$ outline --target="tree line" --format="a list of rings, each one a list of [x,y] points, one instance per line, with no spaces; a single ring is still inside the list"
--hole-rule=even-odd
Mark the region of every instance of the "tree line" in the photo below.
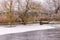
[[[26,24],[32,22],[32,23],[38,22],[42,20],[45,20],[46,19],[46,20],[49,20],[52,19],[53,20],[57,18],[53,18],[53,16],[59,15],[57,13],[58,13],[58,11],[60,10],[60,3],[59,3],[60,1],[59,0],[52,0],[52,3],[51,0],[46,0],[46,2],[45,3],[47,3],[47,4],[43,4],[43,5],[41,5],[41,2],[38,3],[38,2],[34,2],[33,0],[25,0],[25,2],[22,2],[22,0],[3,0],[3,2],[0,4],[1,6],[0,6],[0,10],[2,10],[1,14],[3,14],[3,16],[0,15],[1,19],[0,21],[1,23],[7,23],[7,24],[15,24],[15,23],[19,23],[19,24],[22,23],[22,24]],[[45,5],[45,7],[43,5]],[[54,8],[53,10],[52,8]],[[52,4],[54,4],[52,5]],[[46,5],[48,5],[46,6]],[[52,15],[52,14],[54,14]],[[42,7],[43,6],[43,7]]]

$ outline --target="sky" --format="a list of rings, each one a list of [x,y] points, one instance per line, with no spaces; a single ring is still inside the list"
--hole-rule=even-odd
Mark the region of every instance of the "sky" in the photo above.
[[[1,1],[3,0],[0,0]]]
[[[42,0],[34,0],[32,1],[44,3],[46,1]],[[0,2],[1,4],[3,0],[0,0]],[[25,0],[22,0],[23,3]]]
[[[33,1],[44,2],[44,0],[43,0],[35,0]]]
[[[43,4],[44,0],[34,0],[32,1],[38,2],[42,2]],[[26,0],[22,0],[22,4],[24,4],[24,1]],[[3,0],[0,0],[0,4],[1,4]]]
[[[44,0],[35,0],[33,1],[39,1],[37,2],[41,1],[39,2],[44,2]],[[3,1],[1,0],[0,0],[1,3]]]

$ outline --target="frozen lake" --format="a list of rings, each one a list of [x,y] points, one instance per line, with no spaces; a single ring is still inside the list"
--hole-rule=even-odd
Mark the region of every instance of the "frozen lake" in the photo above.
[[[15,25],[11,27],[5,26],[0,26],[0,35],[8,34],[15,33],[26,32],[30,31],[43,30],[51,29],[58,28],[60,27],[60,24],[46,24],[42,25],[38,24],[29,24],[25,25]]]

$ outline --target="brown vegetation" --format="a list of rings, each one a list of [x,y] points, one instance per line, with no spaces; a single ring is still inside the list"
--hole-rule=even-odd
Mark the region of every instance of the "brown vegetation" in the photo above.
[[[19,23],[26,24],[30,22],[30,23],[34,23],[40,21],[50,21],[48,22],[55,20],[53,21],[58,21],[59,20],[60,22],[60,12],[58,12],[60,9],[59,1],[53,0],[54,3],[53,8],[56,8],[53,10],[51,6],[52,6],[50,2],[50,0],[49,0],[46,2],[49,7],[48,8],[44,8],[47,6],[43,7],[41,7],[43,6],[39,4],[41,3],[33,2],[33,0],[25,0],[26,4],[25,2],[25,6],[24,4],[23,6],[20,0],[15,0],[15,3],[14,0],[8,0],[10,1],[6,0],[8,1],[4,0],[3,1],[1,4],[3,10],[1,14],[0,15],[0,23],[13,24],[20,22],[18,23],[21,24]],[[16,10],[15,11],[15,6],[17,6]],[[58,6],[57,4],[58,1]],[[17,4],[19,5],[16,5]],[[47,9],[47,10],[46,11],[46,9]],[[3,12],[4,12],[4,13],[3,14]],[[1,15],[2,14],[4,15]]]

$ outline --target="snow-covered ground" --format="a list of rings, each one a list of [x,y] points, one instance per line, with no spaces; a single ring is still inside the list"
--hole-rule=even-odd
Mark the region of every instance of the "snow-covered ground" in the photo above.
[[[16,25],[16,27],[12,27],[2,26],[0,28],[0,35],[10,34],[13,33],[17,33],[30,31],[41,30],[43,30],[55,28],[55,26],[57,26],[57,24],[55,25],[51,25],[45,24],[47,25],[43,24],[45,25],[33,24],[30,24],[26,25]],[[58,28],[60,26],[58,23]]]

